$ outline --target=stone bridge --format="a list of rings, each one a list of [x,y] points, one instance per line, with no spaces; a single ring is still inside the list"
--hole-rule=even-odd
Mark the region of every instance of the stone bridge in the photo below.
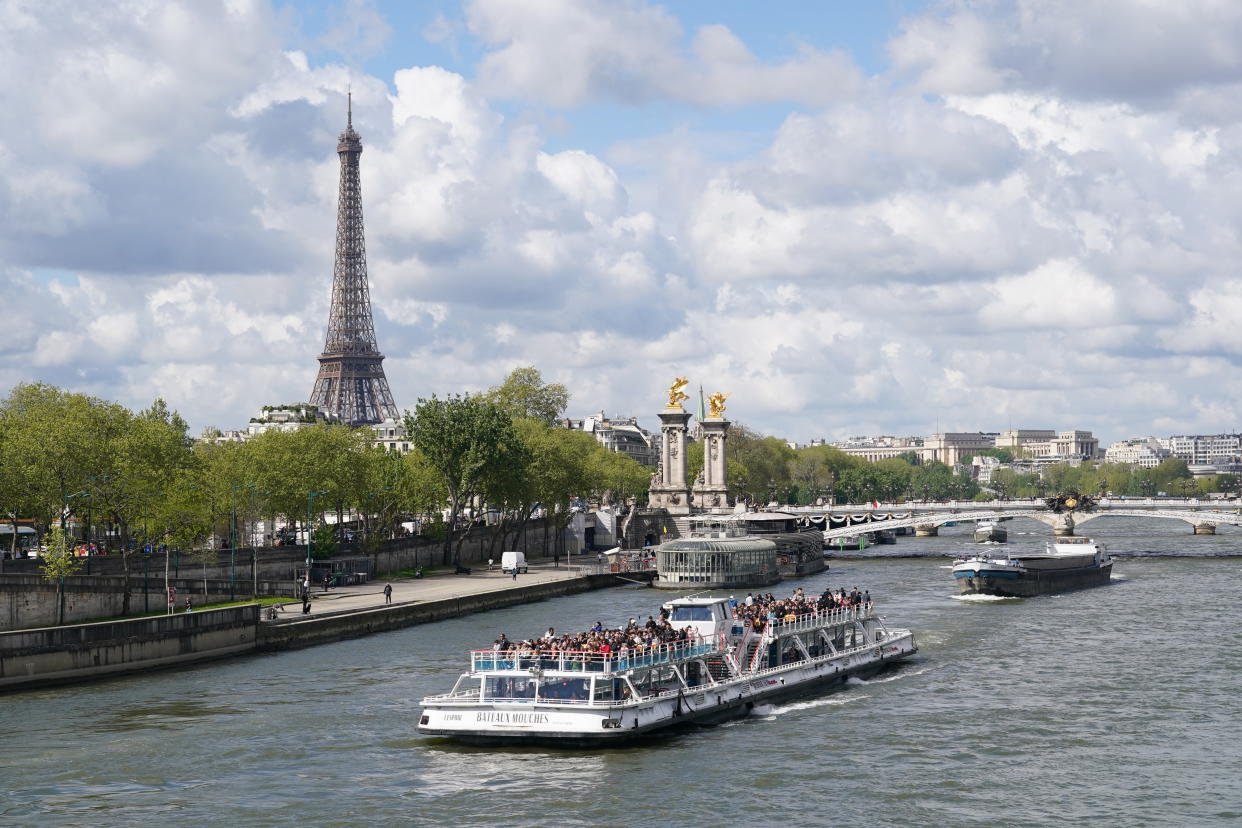
[[[789,507],[781,510],[800,515],[807,526],[823,526],[825,540],[855,536],[863,532],[885,529],[914,528],[918,536],[934,536],[941,525],[953,522],[981,522],[1013,517],[1026,517],[1050,526],[1055,535],[1073,535],[1076,526],[1103,517],[1154,517],[1184,521],[1192,526],[1195,534],[1215,534],[1216,526],[1221,524],[1242,525],[1242,509],[1236,501],[1217,503],[1193,500],[1112,500],[1104,500],[1088,512],[1052,512],[1042,500],[1005,501],[1000,503],[959,502],[849,505],[828,507]]]

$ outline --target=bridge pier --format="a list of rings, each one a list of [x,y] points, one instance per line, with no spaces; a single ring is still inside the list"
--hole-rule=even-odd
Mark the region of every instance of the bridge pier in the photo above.
[[[1067,513],[1053,515],[1052,527],[1055,536],[1074,536],[1075,522],[1071,514]]]
[[[1193,535],[1216,535],[1216,525],[1211,523],[1197,523],[1193,525]]]
[[[939,525],[930,524],[932,525],[923,525],[914,527],[916,537],[933,537],[938,536]]]

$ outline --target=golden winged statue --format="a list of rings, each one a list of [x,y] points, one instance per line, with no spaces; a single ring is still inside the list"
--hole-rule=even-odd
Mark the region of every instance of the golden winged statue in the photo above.
[[[666,410],[684,410],[681,404],[682,401],[686,400],[690,397],[682,391],[688,384],[689,380],[686,378],[677,377],[668,390],[669,398]]]
[[[730,395],[729,393],[717,392],[708,396],[709,412],[709,418],[722,418],[726,407],[724,402]]]

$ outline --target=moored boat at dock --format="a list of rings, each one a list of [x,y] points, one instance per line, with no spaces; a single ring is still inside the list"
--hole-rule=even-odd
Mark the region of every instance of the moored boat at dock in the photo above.
[[[1087,537],[1058,537],[1047,545],[1045,553],[991,554],[985,553],[955,562],[953,573],[962,594],[982,594],[1006,597],[1023,597],[1084,588],[1105,584],[1110,580],[1113,561],[1103,546]]]
[[[626,627],[623,644],[615,650],[608,646],[589,651],[558,649],[535,643],[516,647],[500,640],[492,649],[472,651],[470,669],[460,677],[450,692],[424,698],[418,728],[421,734],[480,744],[529,743],[582,746],[615,744],[687,724],[708,724],[747,714],[756,704],[781,700],[842,684],[851,675],[867,676],[918,651],[909,629],[888,629],[870,602],[821,609],[822,603],[789,600],[788,608],[812,609],[750,620],[735,612],[726,598],[684,597],[665,603],[663,629],[673,640],[629,646],[630,631],[644,628]]]
[[[976,525],[973,535],[974,540],[981,543],[990,542],[997,543],[1006,542],[1008,539],[1008,531],[996,521],[986,520],[988,521],[979,521]]]

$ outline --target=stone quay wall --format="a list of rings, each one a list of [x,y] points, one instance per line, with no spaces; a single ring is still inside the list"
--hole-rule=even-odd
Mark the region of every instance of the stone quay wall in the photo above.
[[[16,630],[57,625],[60,619],[56,583],[35,575],[0,575],[0,630]],[[122,612],[124,579],[120,577],[70,576],[65,579],[63,598],[65,623],[77,623],[120,616]],[[208,579],[204,595],[204,581],[194,578],[170,579],[170,585],[177,589],[177,611],[184,612],[187,594],[197,606],[230,600],[229,581]],[[163,573],[153,574],[144,582],[141,572],[135,577],[131,576],[130,610],[134,613],[157,612],[167,609]],[[259,594],[292,595],[292,588],[289,582],[261,582]],[[233,594],[238,600],[250,597],[252,583],[239,577]]]
[[[254,651],[260,606],[252,604],[239,607],[130,620],[37,629],[0,633],[0,689],[14,689],[78,681],[229,656]]]

